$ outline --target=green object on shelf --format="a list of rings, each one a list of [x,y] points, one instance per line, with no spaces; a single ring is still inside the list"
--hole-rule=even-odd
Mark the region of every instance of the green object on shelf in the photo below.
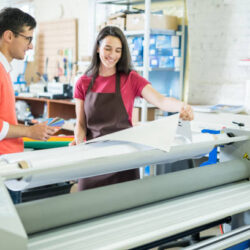
[[[69,145],[70,141],[33,141],[35,142],[32,141],[28,142],[24,142],[24,147],[27,148],[40,149],[44,149],[60,147],[64,147]]]

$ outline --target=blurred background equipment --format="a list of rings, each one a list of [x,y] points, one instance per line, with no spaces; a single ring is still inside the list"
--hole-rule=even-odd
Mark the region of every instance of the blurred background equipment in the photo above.
[[[24,101],[19,100],[15,102],[17,103],[15,105],[16,109],[16,112],[18,121],[24,121],[22,122],[33,119],[34,118],[32,114],[31,113],[29,105]]]

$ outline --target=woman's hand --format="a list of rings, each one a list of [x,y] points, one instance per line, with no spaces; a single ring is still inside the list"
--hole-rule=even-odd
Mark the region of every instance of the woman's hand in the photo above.
[[[190,105],[183,103],[183,104],[180,111],[180,117],[181,119],[190,121],[194,119],[194,115],[192,107]]]
[[[76,144],[75,138],[74,140],[67,145],[71,146],[75,146]]]
[[[84,142],[86,135],[85,117],[84,108],[84,101],[79,99],[75,99],[76,107],[76,115],[77,119],[76,124],[74,130],[74,140],[68,144],[70,145],[68,146],[74,146],[79,144],[83,142]]]
[[[69,143],[69,146],[74,146],[84,142],[86,140],[78,138],[75,137],[75,139]]]

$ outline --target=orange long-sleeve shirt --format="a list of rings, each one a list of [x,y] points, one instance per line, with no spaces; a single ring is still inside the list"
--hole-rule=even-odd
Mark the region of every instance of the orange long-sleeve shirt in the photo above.
[[[22,152],[24,148],[23,144],[23,140],[20,138],[5,138],[9,129],[9,125],[18,125],[17,121],[15,107],[15,99],[14,92],[10,76],[6,69],[6,61],[3,62],[3,56],[1,53],[0,62],[0,155],[3,154]]]

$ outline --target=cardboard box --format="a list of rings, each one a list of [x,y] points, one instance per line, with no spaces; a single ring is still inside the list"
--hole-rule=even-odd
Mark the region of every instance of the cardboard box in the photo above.
[[[157,49],[161,49],[174,48],[180,48],[180,36],[172,35],[156,35],[156,43],[155,41],[156,47]]]
[[[180,36],[172,36],[171,39],[171,47],[174,48],[180,48]]]
[[[158,68],[159,66],[159,57],[155,56],[150,56],[149,59],[150,67],[154,68]]]
[[[176,68],[180,68],[181,64],[181,57],[174,57],[175,61],[174,62],[174,67]]]
[[[156,49],[156,55],[159,56],[173,56],[173,49],[171,48],[166,48],[164,49]]]
[[[109,19],[114,19],[118,17],[124,17],[125,19],[126,15],[124,12],[117,12],[109,15]]]
[[[170,45],[172,45],[171,40],[172,42],[172,36],[170,35],[156,35],[155,45],[157,49],[165,49],[173,47]]]
[[[107,25],[113,26],[117,26],[118,27],[122,30],[125,30],[126,28],[126,18],[122,17],[118,17],[116,18],[110,19],[107,21]]]
[[[152,14],[150,21],[152,30],[153,29],[173,30],[177,30],[177,18],[176,16],[160,15],[156,15]],[[145,14],[141,13],[143,14],[128,14],[127,17],[126,29],[127,31],[142,30],[144,29]]]
[[[144,38],[140,36],[138,37],[134,37],[133,39],[134,49],[141,51],[143,51],[143,44]]]
[[[166,68],[173,68],[175,67],[174,63],[175,65],[175,60],[173,56],[159,56],[159,67]]]
[[[149,55],[153,56],[156,55],[156,49],[154,48],[150,48],[149,51]]]
[[[159,68],[157,67],[164,68],[174,68],[175,66],[175,57],[171,56],[149,56],[150,67],[155,68]]]
[[[133,107],[132,118],[132,124],[135,125],[139,122],[140,122],[141,118],[141,108],[136,108],[138,107],[134,108]],[[151,121],[155,120],[155,110],[156,112],[157,108],[148,108],[147,111],[148,111],[147,114],[147,121]]]
[[[178,57],[182,56],[181,55],[181,53],[180,49],[173,49],[173,56]]]

